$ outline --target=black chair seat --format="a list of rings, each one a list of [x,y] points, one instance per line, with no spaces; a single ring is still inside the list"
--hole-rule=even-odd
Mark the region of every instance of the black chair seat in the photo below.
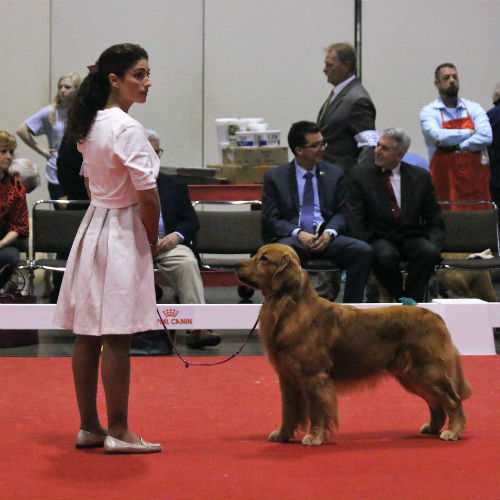
[[[313,272],[319,272],[324,271],[329,272],[336,271],[340,271],[340,269],[333,261],[325,259],[321,259],[310,259],[303,263],[302,268],[308,271]]]
[[[495,257],[489,259],[445,258],[435,267],[436,277],[436,296],[438,293],[438,271],[447,270],[482,271],[488,271],[500,268],[500,258],[499,254],[500,244],[499,237],[498,208],[494,202],[488,201],[468,201],[462,202],[458,201],[452,202],[442,201],[440,204],[446,231],[446,236],[443,244],[442,253],[460,253],[470,254],[482,252],[489,248]],[[449,210],[455,208],[457,210]]]
[[[78,229],[85,214],[85,208],[89,206],[89,201],[83,200],[38,200],[32,208],[32,246],[29,258],[24,268],[28,270],[29,280],[29,289],[33,293],[34,281],[34,272],[38,269],[43,269],[51,271],[64,272],[66,268],[67,260],[59,258],[50,259],[46,257],[37,259],[36,255],[42,253],[55,253],[61,256],[68,255]]]
[[[450,269],[477,270],[481,270],[500,269],[500,257],[493,257],[495,258],[485,259],[480,258],[470,259],[465,258],[459,259],[443,259],[440,264],[439,268]]]

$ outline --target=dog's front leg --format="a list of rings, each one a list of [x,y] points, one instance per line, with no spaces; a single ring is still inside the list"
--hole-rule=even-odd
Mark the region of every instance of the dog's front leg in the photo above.
[[[307,420],[307,409],[302,386],[298,377],[279,375],[281,393],[282,409],[282,422],[279,430],[275,430],[269,435],[268,440],[275,442],[286,442],[294,436],[295,431],[300,425],[304,425]]]
[[[336,407],[336,397],[332,381],[329,375],[325,371],[318,374],[307,377],[306,384],[306,392],[309,404],[310,431],[302,440],[302,445],[313,446],[321,445],[325,438],[326,433],[330,430],[332,420],[337,424]]]

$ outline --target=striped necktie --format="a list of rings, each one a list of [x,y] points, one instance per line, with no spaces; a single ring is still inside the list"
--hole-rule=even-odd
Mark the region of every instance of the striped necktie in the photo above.
[[[318,119],[318,124],[323,119],[326,113],[326,111],[330,102],[332,98],[334,93],[334,89],[333,88],[328,97],[324,103],[320,111],[320,113]]]

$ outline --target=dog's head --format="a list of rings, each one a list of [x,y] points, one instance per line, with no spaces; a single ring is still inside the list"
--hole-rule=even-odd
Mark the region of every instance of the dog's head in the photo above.
[[[236,274],[239,280],[248,285],[254,288],[262,290],[264,297],[273,293],[286,291],[300,286],[304,279],[304,273],[306,272],[301,269],[299,257],[291,247],[280,244],[269,244],[260,248],[252,258],[243,260],[237,265]]]

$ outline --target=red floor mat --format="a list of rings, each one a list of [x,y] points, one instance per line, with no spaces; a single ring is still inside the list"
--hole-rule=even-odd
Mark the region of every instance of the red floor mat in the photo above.
[[[280,424],[279,382],[265,357],[240,357],[227,364],[211,368],[186,368],[175,358],[133,358],[130,427],[148,440],[162,442],[164,453],[145,456],[107,456],[100,450],[83,451],[74,449],[73,441],[78,429],[78,418],[72,383],[70,358],[0,358],[1,401],[0,406],[0,499],[7,499],[306,499],[497,500],[500,496],[500,356],[464,356],[464,369],[475,393],[465,404],[469,426],[462,440],[450,443],[418,434],[418,428],[427,420],[427,408],[422,400],[402,390],[394,380],[387,380],[373,390],[339,397],[340,428],[330,441],[319,447],[304,447],[298,443],[280,444],[267,442],[267,435]],[[98,404],[105,406],[101,392]]]

